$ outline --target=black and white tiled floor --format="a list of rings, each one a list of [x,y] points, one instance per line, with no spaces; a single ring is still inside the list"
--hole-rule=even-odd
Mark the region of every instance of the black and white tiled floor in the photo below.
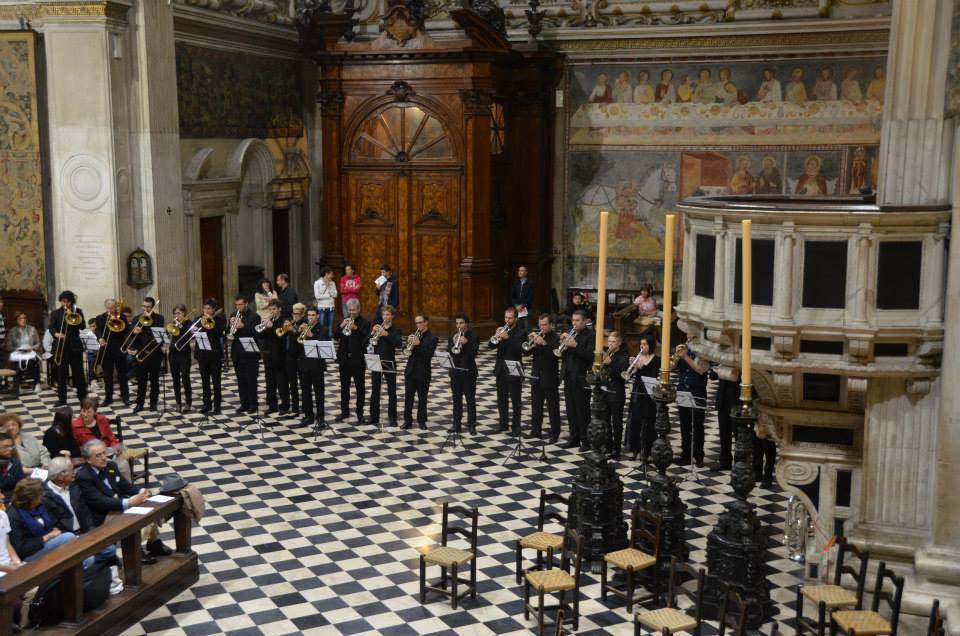
[[[315,441],[311,431],[293,421],[266,418],[262,435],[251,419],[227,416],[237,407],[233,372],[224,375],[225,415],[207,420],[199,414],[134,414],[124,407],[103,412],[122,417],[128,445],[148,445],[153,452],[152,471],[157,479],[175,471],[201,489],[207,501],[206,516],[194,531],[194,548],[201,557],[200,581],[124,634],[212,634],[493,634],[528,633],[534,623],[523,619],[522,589],[514,580],[514,539],[534,526],[540,488],[567,492],[578,465],[578,454],[548,446],[549,461],[503,462],[513,447],[513,439],[496,433],[496,409],[491,358],[483,361],[478,397],[479,433],[465,436],[465,447],[441,450],[452,409],[447,377],[437,369],[431,389],[429,430],[404,432],[345,422]],[[440,530],[439,504],[446,498],[480,508],[478,600],[466,599],[456,611],[442,600],[419,604],[417,546],[433,543]],[[791,618],[798,567],[787,559],[781,542],[786,496],[757,487],[751,496],[770,535],[770,578],[777,619],[784,624]],[[728,475],[704,469],[699,484],[687,478],[680,486],[687,507],[687,536],[692,563],[706,564],[706,538],[731,495]],[[601,603],[598,578],[589,574],[581,601],[580,634],[631,634],[632,627],[622,602]],[[25,431],[37,434],[49,426],[55,393],[48,389],[16,399],[7,396],[2,407],[26,417]],[[326,404],[328,420],[339,412],[339,385],[335,366],[328,368]],[[707,463],[716,458],[716,413],[707,412]],[[624,479],[626,506],[631,505],[641,485],[639,472]],[[625,476],[634,465],[624,461],[619,470]],[[680,440],[674,421],[675,453]],[[678,479],[688,470],[671,468]],[[168,404],[173,406],[172,390],[168,385]]]

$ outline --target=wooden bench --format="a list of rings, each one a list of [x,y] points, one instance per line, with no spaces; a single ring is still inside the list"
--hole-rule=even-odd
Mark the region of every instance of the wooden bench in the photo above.
[[[191,549],[191,520],[184,514],[182,498],[176,496],[164,504],[144,503],[152,511],[143,515],[125,514],[109,517],[103,525],[79,537],[75,540],[0,578],[0,635],[4,636],[13,633],[14,604],[27,591],[60,578],[65,620],[55,626],[43,628],[30,633],[96,635],[119,634],[192,585],[199,577],[198,556]],[[124,592],[110,597],[100,609],[83,614],[82,561],[119,541],[122,547]],[[158,563],[144,568],[142,562],[140,530],[147,525],[173,518],[176,547],[172,556],[158,558]]]

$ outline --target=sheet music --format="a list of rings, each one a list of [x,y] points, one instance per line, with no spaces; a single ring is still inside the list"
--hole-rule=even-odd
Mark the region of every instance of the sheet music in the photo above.
[[[704,410],[707,408],[707,398],[695,396],[690,391],[677,391],[676,398],[678,406],[682,407],[699,409]]]
[[[658,378],[645,376],[640,376],[643,382],[643,385],[648,394],[651,395],[659,389],[660,385]]]
[[[210,341],[207,334],[201,331],[199,331],[195,334],[194,338],[200,351],[212,351]]]
[[[371,354],[369,353],[364,355],[365,362],[367,371],[374,372],[380,373],[383,372],[382,362],[378,354]]]
[[[522,362],[511,360],[505,360],[504,362],[508,371],[508,374],[512,377],[517,377],[522,378],[526,377],[523,369]]]
[[[160,327],[151,327],[151,332],[154,339],[158,345],[170,345],[170,340],[169,335],[164,328]]]
[[[377,288],[381,287],[387,280],[387,278],[382,275],[379,276],[374,282]]]
[[[253,337],[240,337],[239,341],[245,353],[257,353],[260,351],[258,345]]]
[[[84,350],[88,352],[97,352],[100,348],[100,343],[95,333],[89,331],[80,336]]]

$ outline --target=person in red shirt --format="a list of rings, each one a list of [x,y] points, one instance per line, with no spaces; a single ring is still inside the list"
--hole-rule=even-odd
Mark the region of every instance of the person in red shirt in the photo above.
[[[359,302],[360,292],[362,285],[362,280],[360,276],[356,274],[352,265],[347,264],[344,269],[345,273],[340,279],[339,286],[339,292],[341,297],[342,307],[342,315],[347,317],[348,313],[346,308],[348,301],[356,298]]]
[[[85,398],[81,403],[80,416],[73,420],[72,429],[73,435],[79,447],[94,439],[98,439],[104,443],[108,450],[112,449],[115,453],[119,453],[121,443],[112,431],[109,421],[104,415],[97,413],[97,400],[92,398]]]

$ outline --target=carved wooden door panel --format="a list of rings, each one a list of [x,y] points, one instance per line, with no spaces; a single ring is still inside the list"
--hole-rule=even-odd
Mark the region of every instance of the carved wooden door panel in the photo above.
[[[409,177],[410,213],[411,278],[413,297],[412,312],[422,312],[430,316],[433,329],[440,332],[449,331],[452,321],[452,316],[461,309],[457,283],[457,269],[460,259],[458,235],[460,211],[460,174],[447,171],[420,171]]]
[[[361,313],[371,316],[378,303],[374,281],[380,274],[382,264],[389,264],[395,272],[403,272],[405,264],[398,261],[398,230],[401,211],[398,205],[398,176],[396,172],[386,171],[353,171],[345,174],[347,195],[348,260],[352,260],[363,281],[361,292]],[[401,303],[404,290],[401,284]]]

